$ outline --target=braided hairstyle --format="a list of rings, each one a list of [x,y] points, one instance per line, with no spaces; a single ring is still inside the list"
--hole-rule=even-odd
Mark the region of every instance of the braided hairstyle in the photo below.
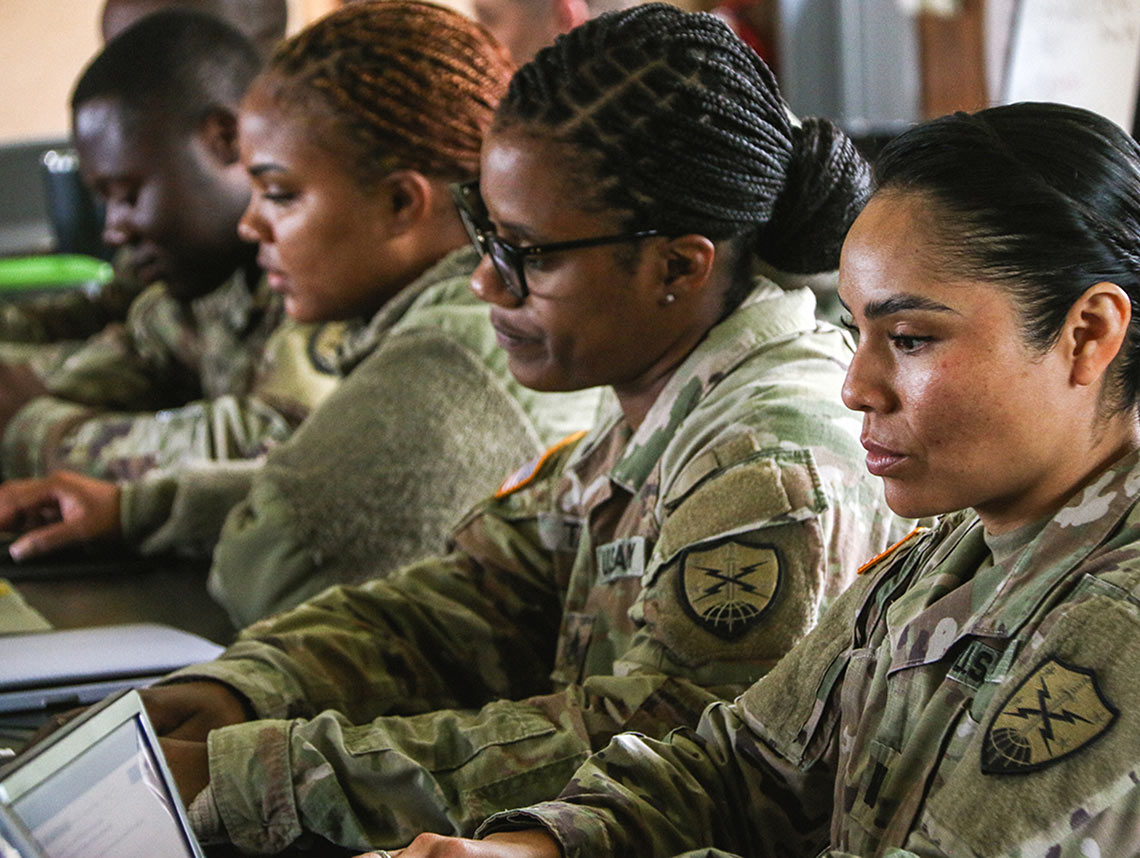
[[[313,115],[331,121],[333,133],[322,138],[324,144],[346,154],[359,183],[365,188],[395,169],[409,168],[443,180],[467,179],[477,173],[480,145],[513,70],[506,53],[481,26],[446,8],[413,0],[383,0],[350,4],[331,13],[279,46],[258,83],[281,107],[298,107],[315,135],[322,136],[322,125]]]
[[[1056,343],[1071,307],[1091,284],[1112,281],[1129,295],[1133,316],[1111,385],[1115,410],[1140,407],[1140,146],[1113,122],[1083,109],[1056,104],[1022,103],[943,117],[905,132],[882,149],[875,166],[876,195],[896,192],[921,194],[933,203],[938,214],[933,242],[939,268],[949,275],[994,282],[1007,289],[1017,303],[1026,344],[1043,352]]]
[[[869,194],[869,169],[849,139],[826,119],[793,124],[772,74],[760,58],[715,17],[654,3],[603,15],[559,38],[516,74],[496,116],[495,128],[546,134],[569,147],[597,191],[582,207],[623,211],[628,229],[658,229],[671,234],[697,233],[714,240],[747,238],[760,259],[785,272],[811,273],[836,269],[843,237]],[[729,309],[748,293],[746,241],[729,251],[738,254]]]

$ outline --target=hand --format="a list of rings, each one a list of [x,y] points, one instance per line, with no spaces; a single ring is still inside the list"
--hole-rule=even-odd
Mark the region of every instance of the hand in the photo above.
[[[77,544],[121,539],[120,509],[121,489],[115,484],[72,472],[58,471],[45,478],[9,481],[0,485],[0,528],[25,532],[10,545],[9,553],[17,562]]]
[[[27,364],[0,364],[0,438],[14,416],[30,401],[49,392],[45,385]]]
[[[472,840],[442,836],[435,834],[421,834],[407,848],[388,852],[390,858],[560,858],[561,850],[554,838],[542,828],[493,834],[482,840]],[[357,858],[383,858],[384,852],[370,852]]]
[[[214,729],[251,720],[253,715],[242,698],[222,683],[202,680],[146,688],[139,691],[155,730],[161,737],[204,743],[209,732]]]
[[[201,742],[164,738],[159,740],[164,755],[184,805],[188,806],[209,782],[208,753],[207,743]]]

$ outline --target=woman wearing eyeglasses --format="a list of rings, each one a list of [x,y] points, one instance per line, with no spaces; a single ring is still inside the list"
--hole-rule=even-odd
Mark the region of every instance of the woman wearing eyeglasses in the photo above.
[[[839,290],[861,339],[844,386],[844,402],[862,414],[868,469],[883,480],[891,507],[909,515],[943,515],[936,524],[877,559],[776,669],[732,703],[709,707],[696,730],[679,730],[663,741],[621,734],[580,769],[557,801],[501,815],[486,826],[487,840],[463,844],[424,836],[400,857],[576,858],[596,855],[809,858],[984,856],[1111,858],[1140,855],[1140,709],[1136,706],[1140,663],[1140,317],[1140,146],[1114,123],[1086,111],[1057,104],[1018,104],[937,119],[890,142],[875,165],[879,188],[852,228],[843,251]]]
[[[214,554],[209,587],[239,627],[299,602],[333,583],[367,578],[445,549],[448,533],[465,510],[495,488],[505,471],[595,418],[597,394],[539,395],[512,379],[487,321],[487,309],[469,294],[469,276],[477,261],[451,199],[450,183],[476,174],[481,137],[512,72],[509,60],[485,30],[461,16],[421,2],[354,5],[327,17],[284,44],[250,90],[240,116],[241,157],[254,191],[238,231],[259,246],[260,265],[291,316],[304,321],[347,320],[350,331],[341,343],[336,324],[309,346],[312,359],[343,380],[338,390],[263,465],[190,469],[115,485],[68,473],[0,486],[0,527],[33,526],[11,549],[23,559],[77,540],[118,537],[148,553]]]
[[[865,561],[904,531],[862,468],[857,419],[843,408],[839,391],[851,348],[843,333],[814,319],[811,291],[751,276],[752,267],[809,273],[834,269],[841,240],[867,192],[865,167],[846,138],[826,122],[793,127],[767,68],[717,19],[658,4],[599,19],[565,38],[517,75],[482,155],[482,196],[470,186],[456,190],[473,240],[487,255],[473,277],[515,378],[538,390],[570,390],[608,384],[614,404],[586,437],[570,438],[508,475],[496,495],[469,514],[454,535],[455,551],[357,587],[333,589],[253,627],[221,659],[176,673],[177,683],[147,690],[148,705],[169,742],[168,756],[203,837],[227,839],[254,853],[282,849],[307,832],[353,847],[404,845],[421,832],[467,833],[491,810],[555,795],[578,762],[622,728],[661,736],[770,669]]]

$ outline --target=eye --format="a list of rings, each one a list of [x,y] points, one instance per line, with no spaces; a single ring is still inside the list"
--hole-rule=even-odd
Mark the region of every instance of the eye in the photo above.
[[[524,256],[524,265],[527,270],[539,272],[552,268],[555,262],[552,254],[536,254],[534,255]]]
[[[919,350],[925,345],[933,340],[933,337],[925,336],[915,336],[903,334],[891,334],[889,339],[897,351],[907,354],[913,353]]]
[[[859,343],[859,330],[850,315],[845,314],[839,318],[838,323],[840,327],[850,333],[855,342]]]
[[[293,202],[298,196],[297,192],[280,189],[269,188],[263,191],[261,195],[265,201],[279,205],[287,204]]]

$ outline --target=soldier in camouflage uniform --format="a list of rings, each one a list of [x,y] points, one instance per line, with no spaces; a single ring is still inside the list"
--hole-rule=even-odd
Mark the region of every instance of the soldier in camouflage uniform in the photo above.
[[[878,168],[880,188],[853,228],[843,253],[840,291],[862,336],[844,388],[845,402],[863,412],[869,468],[883,477],[891,507],[917,516],[969,505],[875,559],[802,644],[733,704],[711,706],[695,731],[679,730],[663,742],[622,734],[581,768],[558,801],[499,816],[482,828],[489,841],[473,845],[423,838],[401,856],[745,855],[762,856],[1126,856],[1140,852],[1140,713],[1136,677],[1140,646],[1140,428],[1138,424],[1140,320],[1129,311],[1140,295],[1140,147],[1103,117],[1060,105],[1016,105],[938,120],[906,134],[883,151]],[[951,413],[964,420],[946,431]]]
[[[850,142],[824,121],[793,132],[769,71],[717,20],[658,5],[586,26],[517,74],[484,146],[481,177],[486,211],[474,186],[462,189],[463,210],[477,246],[488,251],[471,284],[485,301],[514,377],[537,389],[558,390],[609,382],[616,402],[586,437],[572,436],[520,469],[459,525],[451,555],[423,561],[358,587],[337,587],[253,626],[219,660],[184,670],[145,696],[199,836],[259,852],[280,851],[309,833],[346,845],[404,844],[421,831],[470,832],[483,814],[526,796],[552,796],[587,752],[629,727],[659,736],[760,676],[814,623],[821,604],[844,588],[857,564],[902,530],[858,464],[857,421],[838,400],[849,344],[843,332],[815,321],[812,295],[747,275],[753,253],[763,253],[772,266],[834,267],[841,234],[861,203],[866,174]],[[687,194],[650,205],[656,226],[639,206],[600,208],[572,164],[590,163],[591,186],[619,187],[650,200],[658,169],[648,184],[628,171],[642,157],[663,157]],[[743,104],[711,112],[696,140],[671,155],[650,154],[679,117],[714,98],[733,78],[747,81]],[[590,104],[575,102],[576,82],[602,68],[602,102],[624,105],[622,147],[600,159]],[[708,218],[710,154],[721,145],[740,158],[719,223]],[[622,99],[653,68],[662,97]],[[785,234],[771,207],[780,192],[798,229]],[[566,119],[573,145],[535,112],[537,106]],[[730,132],[742,112],[761,130],[734,140]],[[770,168],[793,161],[811,191]],[[523,249],[498,233],[537,237]],[[631,66],[615,74],[612,49]],[[550,256],[533,266],[524,254]]]
[[[132,274],[129,251],[116,254],[114,279],[93,290],[82,289],[0,303],[0,359],[8,362],[29,360],[41,376],[80,347],[80,342],[97,333],[110,323],[125,321],[131,303],[148,284]],[[105,0],[101,18],[103,41],[108,42],[145,16],[166,8],[185,7],[216,16],[245,34],[264,56],[268,56],[277,42],[285,35],[287,13],[286,0]]]
[[[335,378],[306,359],[312,329],[290,330],[271,340],[283,317],[282,304],[263,281],[253,247],[239,240],[235,228],[250,194],[235,148],[237,101],[260,66],[254,49],[235,31],[211,17],[180,11],[152,15],[112,42],[84,73],[73,96],[75,133],[86,180],[107,199],[106,238],[130,249],[137,276],[156,283],[133,303],[126,325],[109,328],[44,380],[47,395],[31,399],[12,385],[0,399],[3,429],[0,464],[4,478],[41,474],[52,468],[69,467],[104,477],[129,478],[151,468],[208,459],[248,458],[281,440],[335,384]]]
[[[21,558],[80,539],[121,537],[146,553],[215,554],[209,588],[241,626],[301,601],[334,583],[357,582],[443,551],[455,521],[496,486],[506,471],[561,437],[590,425],[597,412],[598,390],[539,394],[513,379],[488,319],[489,309],[468,287],[478,259],[451,199],[450,179],[477,174],[480,142],[513,69],[495,42],[467,18],[432,5],[392,1],[329,15],[285,45],[251,88],[241,109],[242,157],[255,189],[240,230],[262,243],[260,255],[291,313],[307,320],[353,316],[343,340],[310,349],[321,364],[345,380],[290,438],[253,467],[229,463],[158,471],[116,487],[58,472],[45,480],[10,482],[0,490],[0,527],[54,502],[62,519],[23,535],[9,550]],[[395,192],[426,200],[392,230],[384,231]],[[285,187],[295,196],[324,199],[326,206],[297,213],[278,200]],[[359,167],[377,150],[386,152],[387,182]],[[319,141],[312,140],[315,104],[324,104],[331,119]],[[397,251],[412,237],[415,254]]]

